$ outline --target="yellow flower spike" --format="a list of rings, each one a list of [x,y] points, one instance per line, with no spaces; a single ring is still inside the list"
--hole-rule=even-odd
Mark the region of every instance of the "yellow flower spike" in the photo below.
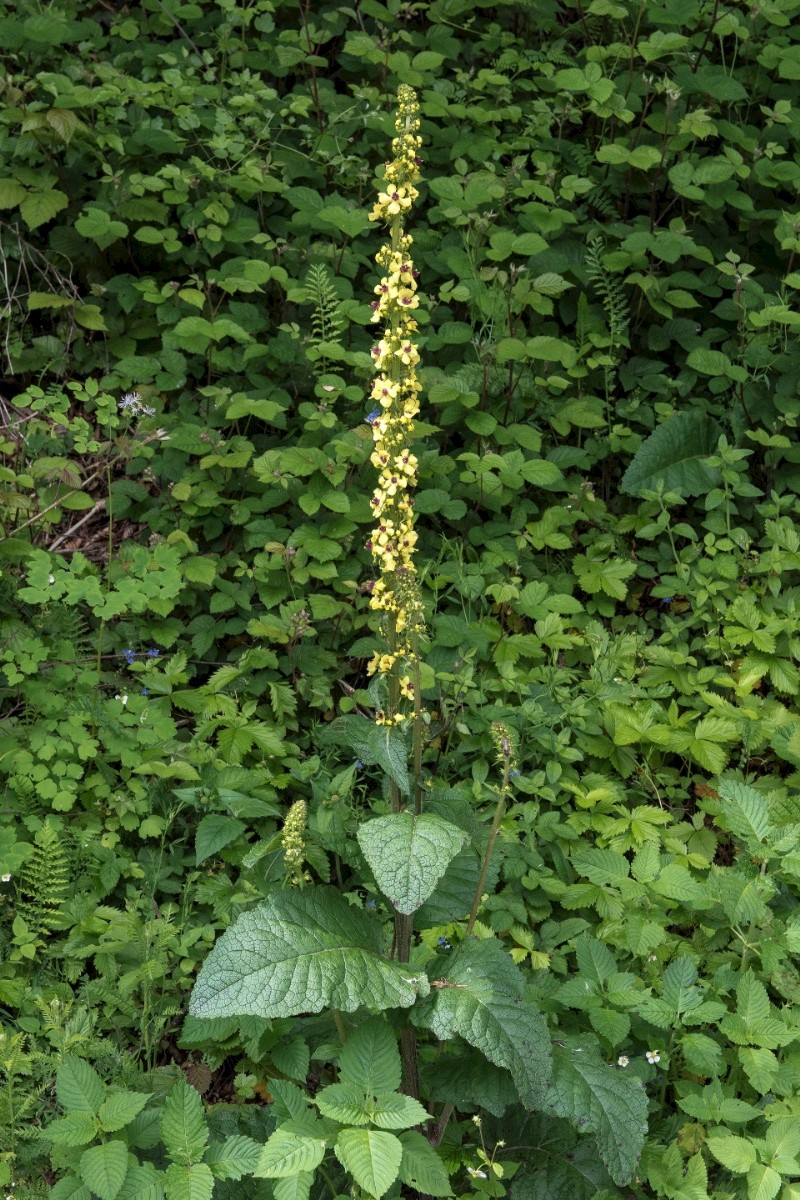
[[[419,193],[414,185],[419,179],[419,108],[415,92],[406,85],[400,85],[391,159],[369,219],[386,223],[389,238],[374,258],[382,273],[374,289],[372,320],[382,325],[382,335],[371,351],[375,374],[370,395],[379,407],[370,420],[374,444],[370,460],[379,475],[370,504],[377,522],[368,541],[379,575],[372,588],[369,608],[383,614],[390,653],[377,653],[369,663],[368,673],[387,675],[390,679],[388,710],[377,713],[377,723],[389,726],[400,724],[407,715],[395,707],[400,700],[416,702],[412,678],[415,667],[417,638],[423,627],[418,588],[408,582],[416,577],[414,551],[417,540],[409,491],[415,486],[419,462],[409,448],[414,420],[419,412],[418,394],[422,388],[415,371],[420,355],[412,338],[418,327],[413,315],[419,306],[418,273],[410,253],[412,241],[403,224]]]

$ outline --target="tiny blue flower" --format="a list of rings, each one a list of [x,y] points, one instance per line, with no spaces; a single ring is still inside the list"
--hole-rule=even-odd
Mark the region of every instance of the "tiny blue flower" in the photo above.
[[[509,775],[511,777],[519,777],[521,773],[518,769],[514,768],[510,770]]]
[[[135,660],[136,654],[134,650],[130,648],[123,650],[122,654],[125,658],[128,664],[131,664]]]
[[[356,770],[360,770],[362,769],[364,765],[362,761],[360,760],[356,760],[354,765],[355,765]]]
[[[160,656],[160,652],[157,648],[152,648],[147,651],[147,656],[152,658]]]
[[[371,908],[375,908],[376,906],[376,901],[373,899],[371,899],[367,901],[367,907]]]
[[[141,689],[141,694],[144,696],[149,696],[149,689],[145,688]]]
[[[668,605],[672,603],[675,597],[670,596],[668,597],[664,597],[661,602],[664,606]]]
[[[438,944],[442,949],[447,950],[451,949],[451,945],[445,937],[441,936],[436,939]]]
[[[371,411],[365,419],[367,423],[372,424],[380,417],[381,413],[379,409]]]

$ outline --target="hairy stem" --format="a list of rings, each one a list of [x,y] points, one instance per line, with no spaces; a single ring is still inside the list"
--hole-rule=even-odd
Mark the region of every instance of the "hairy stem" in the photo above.
[[[466,929],[466,936],[470,935],[474,927],[488,873],[492,853],[504,812],[509,782],[511,766],[510,760],[506,759],[504,765],[503,776],[494,817],[482,863],[477,887]]]

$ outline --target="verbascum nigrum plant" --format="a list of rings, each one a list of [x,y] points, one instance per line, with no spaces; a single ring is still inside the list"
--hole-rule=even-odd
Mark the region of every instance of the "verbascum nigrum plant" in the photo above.
[[[631,1180],[641,1154],[648,1100],[639,1080],[602,1060],[590,1044],[551,1038],[547,1022],[504,938],[479,920],[495,890],[508,797],[519,768],[513,724],[494,720],[491,730],[498,781],[486,790],[496,800],[490,826],[482,804],[474,814],[464,800],[468,790],[447,786],[457,772],[446,758],[433,781],[423,778],[425,715],[421,709],[420,642],[424,632],[413,511],[417,463],[412,447],[420,394],[415,313],[420,303],[406,220],[417,197],[420,142],[417,100],[410,87],[400,86],[392,159],[384,168],[371,218],[387,225],[388,239],[376,257],[382,272],[372,313],[382,332],[372,354],[375,362],[372,463],[379,474],[371,501],[376,521],[369,541],[377,569],[370,600],[386,641],[369,663],[374,714],[360,711],[333,717],[319,732],[319,744],[339,746],[353,764],[336,779],[380,766],[386,779],[365,785],[363,811],[352,813],[328,846],[319,807],[295,799],[281,834],[285,878],[264,884],[264,901],[242,914],[217,942],[195,980],[189,1015],[201,1018],[254,1017],[282,1023],[283,1036],[298,1049],[289,1079],[269,1079],[276,1123],[263,1145],[254,1140],[241,1171],[274,1183],[275,1200],[311,1200],[320,1182],[366,1200],[403,1195],[451,1196],[471,1180],[509,1179],[521,1164],[497,1160],[485,1139],[483,1109],[498,1116],[528,1112],[543,1129],[559,1128],[571,1147],[580,1133],[597,1133],[600,1160],[593,1193]],[[316,837],[336,853],[336,871],[312,865],[322,884],[304,871]],[[310,1076],[310,1035],[319,1049]],[[482,1194],[504,1196],[501,1184]]]
[[[415,370],[420,356],[413,337],[418,329],[414,314],[419,305],[417,282],[419,274],[411,257],[412,236],[405,230],[406,217],[418,197],[420,135],[419,109],[414,90],[402,84],[398,91],[398,111],[392,148],[393,158],[385,167],[384,186],[369,216],[386,224],[389,238],[375,257],[384,274],[375,289],[372,320],[384,325],[381,338],[371,350],[376,374],[371,394],[379,406],[369,416],[374,442],[371,462],[380,474],[371,502],[376,521],[369,543],[379,574],[372,587],[371,607],[384,615],[387,651],[374,654],[367,671],[389,677],[387,708],[377,713],[378,724],[401,724],[408,715],[406,700],[419,704],[418,644],[422,621],[414,555],[417,540],[411,494],[416,483],[418,461],[411,448],[414,421],[419,412],[420,383]]]

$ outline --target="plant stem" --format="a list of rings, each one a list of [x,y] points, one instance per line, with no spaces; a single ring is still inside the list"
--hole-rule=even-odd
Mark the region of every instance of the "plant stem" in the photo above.
[[[465,936],[469,936],[472,932],[477,917],[490,863],[492,853],[504,812],[510,774],[511,762],[507,758],[504,765],[503,776],[499,796],[482,864],[476,891],[467,925]]]
[[[422,757],[424,732],[422,715],[421,676],[419,657],[419,636],[417,633],[412,640],[413,656],[414,719],[413,724],[413,782],[414,810],[416,815],[421,815],[423,807],[422,768]]]

